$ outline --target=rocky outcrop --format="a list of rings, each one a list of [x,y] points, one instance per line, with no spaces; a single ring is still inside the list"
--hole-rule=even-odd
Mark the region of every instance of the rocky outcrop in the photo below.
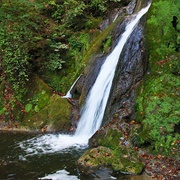
[[[142,172],[143,166],[143,165],[139,160],[137,156],[134,152],[133,150],[129,149],[129,151],[127,151],[127,149],[122,146],[115,150],[102,146],[98,146],[97,148],[90,149],[85,152],[78,160],[77,163],[80,169],[82,168],[83,170],[88,171],[94,172],[96,170],[100,167],[106,167],[111,166],[115,171],[119,171],[123,173],[132,174],[139,174]]]
[[[139,126],[132,123],[129,124],[124,121],[119,121],[119,117],[114,117],[113,122],[103,127],[93,135],[89,142],[90,149],[83,154],[79,159],[77,162],[78,167],[84,171],[93,173],[97,170],[102,167],[105,167],[112,168],[112,170],[118,171],[122,173],[129,174],[140,174],[142,171],[144,166],[140,161],[138,157],[138,155],[135,149],[133,148],[131,138],[135,135],[137,127],[139,127]]]
[[[25,107],[26,113],[23,121],[22,124],[23,125],[31,129],[42,130],[43,132],[46,131],[68,131],[70,128],[71,124],[69,119],[70,115],[70,108],[71,106],[67,99],[63,99],[60,95],[53,93],[49,86],[48,86],[37,76],[33,76],[31,86],[29,87],[29,91],[26,96],[28,100],[25,105]]]

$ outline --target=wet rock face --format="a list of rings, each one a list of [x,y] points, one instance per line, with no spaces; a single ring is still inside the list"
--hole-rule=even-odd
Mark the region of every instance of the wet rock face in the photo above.
[[[129,4],[129,5],[126,9],[126,10],[128,14],[132,14],[135,8],[136,4],[136,0],[132,0]]]
[[[135,116],[134,112],[135,96],[135,91],[136,87],[141,80],[146,70],[147,66],[147,53],[145,49],[145,46],[143,32],[143,27],[141,23],[134,31],[125,46],[121,54],[120,59],[117,66],[110,95],[107,106],[104,122],[109,121],[113,114],[118,113],[119,117],[122,118],[126,118],[127,120],[131,120]]]
[[[71,91],[72,97],[76,99],[79,99],[80,105],[83,105],[87,96],[87,95],[94,83],[99,73],[101,67],[105,60],[105,56],[103,54],[99,54],[95,56],[94,56],[89,63],[85,69],[83,73]]]
[[[134,116],[133,109],[135,99],[134,94],[135,96],[135,89],[137,84],[141,79],[147,67],[147,54],[145,48],[143,32],[143,21],[141,21],[141,24],[136,27],[130,37],[122,51],[121,55],[115,74],[109,100],[108,101],[104,122],[107,121],[110,116],[115,113],[119,113],[119,116],[123,118],[130,118]],[[105,58],[108,54],[101,53],[92,57],[88,65],[85,69],[83,74],[77,83],[74,87],[72,91],[73,97],[80,99],[80,104],[83,105],[88,93],[93,85],[99,73],[101,67],[104,62]],[[120,36],[124,32],[128,19],[127,17],[123,22],[121,20],[116,26],[111,33],[112,41],[112,45],[111,50],[115,47]]]

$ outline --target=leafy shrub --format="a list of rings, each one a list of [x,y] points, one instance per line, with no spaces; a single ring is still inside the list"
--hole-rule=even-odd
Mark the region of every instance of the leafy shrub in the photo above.
[[[164,0],[159,0],[152,3],[152,6],[148,15],[149,17],[147,23],[147,42],[149,49],[149,74],[146,75],[144,81],[141,86],[139,90],[136,107],[137,113],[137,120],[142,123],[142,129],[139,135],[139,145],[151,145],[155,152],[173,156],[178,145],[178,139],[180,138],[180,134],[176,130],[180,123],[180,106],[179,102],[180,100],[179,91],[180,83],[179,74],[180,70],[179,47],[178,36],[179,38],[179,21],[174,22],[174,16],[179,20],[180,18],[179,12],[179,8],[177,0],[170,1]]]
[[[154,146],[156,153],[162,148],[166,153],[173,148],[170,144],[180,138],[179,134],[174,133],[175,129],[174,129],[176,124],[177,126],[180,122],[180,105],[179,103],[180,99],[177,95],[180,87],[180,82],[179,78],[171,74],[165,74],[157,78],[150,81],[142,88],[144,92],[143,94],[143,98],[141,97],[136,100],[138,105],[137,110],[139,114],[138,118],[143,120],[141,120],[143,125],[143,129],[140,135],[142,142],[149,142]]]

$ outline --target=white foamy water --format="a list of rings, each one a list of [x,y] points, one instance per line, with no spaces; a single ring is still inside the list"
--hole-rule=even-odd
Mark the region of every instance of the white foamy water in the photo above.
[[[70,173],[65,170],[60,170],[56,172],[57,173],[50,174],[42,178],[37,178],[40,180],[44,180],[45,178],[45,180],[49,179],[54,180],[79,180],[79,178],[78,177],[73,175],[69,175],[69,174]]]
[[[53,134],[47,134],[39,137],[35,137],[31,139],[23,141],[19,143],[19,146],[26,151],[27,156],[31,156],[37,154],[44,154],[58,152],[66,149],[71,147],[80,148],[82,149],[87,147],[88,141],[88,137],[84,136],[84,137],[70,135],[64,134],[55,135]]]
[[[66,135],[62,134],[56,135],[48,134],[50,135],[44,135],[40,137],[36,137],[20,143],[19,146],[26,151],[27,155],[52,153],[56,152],[72,147],[80,148],[87,147],[89,138],[100,128],[104,114],[110,91],[115,72],[116,66],[118,62],[121,52],[126,42],[130,35],[133,31],[136,25],[142,16],[149,10],[150,4],[141,10],[138,14],[134,15],[130,23],[126,26],[126,30],[121,36],[118,43],[114,49],[109,56],[107,56],[105,61],[101,68],[100,72],[89,94],[88,94],[86,102],[81,115],[77,129],[74,135]]]

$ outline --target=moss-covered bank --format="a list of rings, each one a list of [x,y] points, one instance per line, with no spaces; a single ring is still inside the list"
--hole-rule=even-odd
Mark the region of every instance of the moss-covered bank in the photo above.
[[[37,75],[33,74],[31,77],[30,82],[26,85],[28,90],[22,97],[22,104],[18,99],[13,93],[9,86],[2,86],[4,90],[4,96],[2,96],[2,105],[5,105],[4,111],[1,112],[1,128],[19,129],[23,129],[35,131],[43,131],[41,132],[50,131],[68,131],[71,125],[69,117],[70,115],[70,106],[71,106],[67,100],[60,97],[60,95],[53,93],[51,88],[40,79]]]

